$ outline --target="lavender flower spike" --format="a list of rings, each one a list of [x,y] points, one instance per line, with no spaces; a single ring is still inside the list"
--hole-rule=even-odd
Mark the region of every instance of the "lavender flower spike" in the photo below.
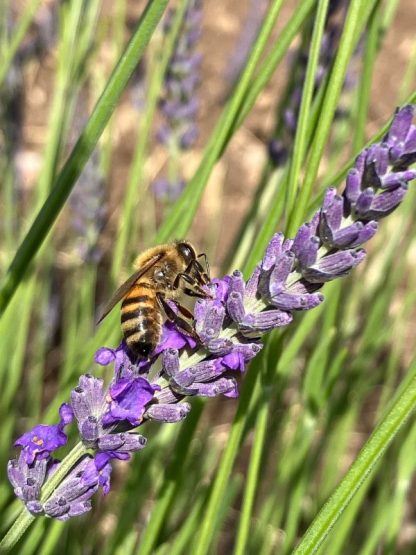
[[[416,161],[416,126],[412,124],[414,106],[406,106],[396,113],[389,131],[381,143],[374,144],[359,155],[347,178],[345,190],[340,195],[333,189],[327,190],[322,206],[307,223],[301,226],[293,241],[278,233],[272,237],[262,259],[246,283],[240,271],[209,283],[211,297],[197,300],[194,311],[195,338],[184,334],[171,323],[165,323],[161,340],[151,360],[132,361],[124,341],[116,349],[100,348],[94,358],[100,365],[114,364],[114,377],[106,391],[101,380],[88,374],[81,377],[71,396],[71,405],[61,405],[59,424],[54,426],[37,426],[15,443],[22,448],[19,458],[9,462],[8,475],[16,494],[33,514],[45,514],[53,518],[66,519],[89,510],[91,497],[100,486],[105,494],[110,490],[111,459],[128,460],[132,452],[142,449],[146,443],[145,437],[131,430],[149,420],[175,423],[186,417],[191,407],[188,401],[192,396],[212,397],[222,395],[229,397],[238,397],[238,377],[244,372],[248,362],[260,352],[262,333],[290,324],[295,311],[313,309],[324,300],[319,290],[326,282],[346,275],[366,257],[363,246],[378,230],[378,221],[396,209],[405,196],[408,184],[416,175],[407,165]],[[94,457],[82,456],[44,504],[39,502],[41,485],[51,476],[57,463],[51,456],[53,451],[67,443],[63,428],[75,417],[83,446],[94,452]]]

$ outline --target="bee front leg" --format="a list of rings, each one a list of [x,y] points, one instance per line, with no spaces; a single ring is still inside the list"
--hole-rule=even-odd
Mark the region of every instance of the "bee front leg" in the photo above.
[[[191,337],[200,342],[200,339],[193,326],[189,320],[193,321],[193,314],[188,310],[180,304],[175,302],[175,305],[178,309],[182,316],[176,313],[169,304],[161,293],[157,293],[157,299],[160,305],[163,309],[166,315],[167,319],[173,323],[182,331],[187,335]],[[188,320],[184,319],[187,318]]]
[[[192,287],[185,287],[184,289],[185,293],[189,295],[189,296],[193,296],[201,298],[209,298],[210,294],[205,291],[197,281],[197,280],[188,274],[184,272],[178,274],[175,279],[173,283],[173,288],[178,290],[181,280]]]

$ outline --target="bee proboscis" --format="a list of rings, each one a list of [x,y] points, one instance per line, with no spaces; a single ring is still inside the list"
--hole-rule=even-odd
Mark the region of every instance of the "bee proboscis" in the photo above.
[[[137,356],[148,358],[160,341],[163,320],[162,309],[168,319],[175,322],[178,327],[188,335],[196,335],[192,326],[193,315],[189,310],[179,304],[176,300],[182,292],[190,296],[205,298],[210,296],[202,287],[210,282],[208,262],[205,253],[197,255],[194,246],[187,241],[176,241],[171,244],[158,245],[143,252],[136,260],[136,271],[120,286],[104,309],[97,323],[101,322],[121,299],[121,324],[124,338],[130,351]],[[205,270],[197,258],[205,257]],[[168,301],[174,301],[177,311],[172,308]]]

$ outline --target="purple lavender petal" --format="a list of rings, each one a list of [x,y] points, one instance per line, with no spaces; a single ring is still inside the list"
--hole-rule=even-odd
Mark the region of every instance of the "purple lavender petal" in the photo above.
[[[179,371],[179,355],[177,349],[168,348],[163,352],[162,357],[163,365],[163,369],[168,376],[172,376],[176,375]]]
[[[396,189],[387,191],[375,196],[369,209],[366,214],[366,219],[377,220],[382,218],[388,215],[397,208],[397,207],[402,201],[407,191],[407,184],[404,184]]]
[[[237,383],[234,379],[222,377],[215,381],[210,383],[206,383],[196,384],[198,387],[197,395],[205,397],[214,397],[218,396],[222,394],[229,397],[237,397],[238,395]]]
[[[288,325],[293,319],[292,315],[287,312],[284,312],[280,310],[269,310],[254,314],[247,314],[243,322],[240,326],[240,329],[243,334],[250,332],[259,332],[263,333],[272,329]]]
[[[356,203],[355,208],[355,212],[359,218],[361,216],[366,216],[375,196],[375,191],[371,188],[366,188],[359,196]],[[371,220],[375,218],[370,217]]]
[[[388,132],[385,138],[385,142],[391,147],[396,145],[398,143],[404,143],[411,126],[413,117],[414,107],[411,105],[407,105],[397,111],[391,124]]]
[[[142,435],[131,433],[117,433],[115,434],[107,434],[99,438],[98,443],[98,448],[102,451],[116,451],[129,452],[141,450],[146,446],[146,438]]]
[[[346,187],[344,192],[344,196],[346,197],[351,204],[355,204],[359,197],[361,193],[361,174],[356,168],[352,168],[349,172],[347,176],[346,183]]]
[[[271,300],[272,305],[279,309],[284,311],[301,310],[308,310],[314,308],[320,304],[324,299],[322,294],[318,293],[314,293],[310,294],[306,293],[299,295],[295,294],[291,294],[288,292],[283,292],[278,295]]]
[[[362,222],[358,221],[335,232],[331,241],[327,241],[328,246],[332,248],[343,249],[347,248],[353,245],[356,246],[357,244],[357,240],[364,226]]]
[[[175,405],[165,404],[152,404],[146,411],[146,417],[152,420],[168,423],[175,423],[180,421],[184,419],[187,415],[191,409],[191,405],[188,403],[180,403]]]
[[[322,211],[325,211],[329,209],[332,205],[337,195],[337,190],[333,187],[329,187],[325,192],[325,193],[322,205]]]
[[[325,219],[327,224],[333,232],[339,229],[342,221],[343,215],[343,200],[341,196],[337,195],[333,198],[332,203],[326,208],[321,211],[325,215]]]
[[[374,236],[378,229],[378,225],[376,221],[371,221],[366,223],[362,229],[361,229],[357,238],[349,247],[357,247],[362,245],[368,241]]]
[[[259,280],[261,272],[261,268],[260,265],[257,265],[253,273],[250,277],[246,285],[245,290],[245,296],[247,300],[253,300],[257,298],[257,293],[259,284]]]
[[[282,253],[278,260],[276,261],[276,265],[272,271],[270,277],[268,291],[270,297],[273,297],[279,293],[284,290],[287,279],[294,266],[295,255],[290,251]]]
[[[397,172],[388,174],[384,177],[382,179],[381,187],[384,189],[392,189],[397,187],[403,183],[406,182],[406,183],[416,178],[416,170],[409,170],[405,171]]]
[[[236,292],[239,293],[242,298],[244,297],[245,291],[245,283],[243,278],[243,274],[239,270],[235,270],[231,276],[231,278],[229,286],[229,294]]]
[[[323,283],[342,276],[346,275],[352,268],[356,266],[364,259],[366,254],[364,250],[360,249],[355,251],[341,251],[331,255],[326,256],[319,260],[316,265],[310,268],[306,268],[302,273],[304,278],[313,283]]]
[[[37,425],[30,431],[24,434],[15,442],[15,446],[19,446],[23,448],[22,452],[24,455],[26,463],[30,465],[36,460],[47,459],[53,451],[65,445],[67,441],[67,436],[64,434],[59,425]]]
[[[244,322],[245,311],[242,294],[236,291],[229,293],[227,301],[227,311],[232,320],[238,323]]]
[[[214,355],[223,355],[228,353],[232,350],[233,346],[233,342],[229,339],[225,338],[216,338],[209,341],[204,345],[208,351]]]
[[[139,425],[142,421],[146,406],[152,399],[156,390],[155,386],[153,386],[145,379],[139,377],[131,379],[123,378],[112,384],[109,389],[110,403],[108,411],[102,418],[103,425],[109,425],[119,421],[127,421],[134,427]]]
[[[320,244],[319,237],[313,236],[306,242],[303,247],[300,251],[298,257],[297,257],[300,264],[301,268],[306,268],[313,265],[317,259],[317,255]]]
[[[284,237],[282,233],[276,233],[269,242],[266,248],[265,254],[262,261],[262,270],[267,271],[271,269],[274,265],[276,261],[276,257],[280,255],[282,248]]]

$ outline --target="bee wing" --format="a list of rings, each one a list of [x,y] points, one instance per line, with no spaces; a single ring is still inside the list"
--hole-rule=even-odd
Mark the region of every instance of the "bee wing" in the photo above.
[[[142,266],[134,273],[119,287],[110,300],[104,308],[97,322],[97,326],[105,318],[118,302],[124,298],[140,277],[160,259],[162,256],[158,254],[151,258],[147,263]]]

